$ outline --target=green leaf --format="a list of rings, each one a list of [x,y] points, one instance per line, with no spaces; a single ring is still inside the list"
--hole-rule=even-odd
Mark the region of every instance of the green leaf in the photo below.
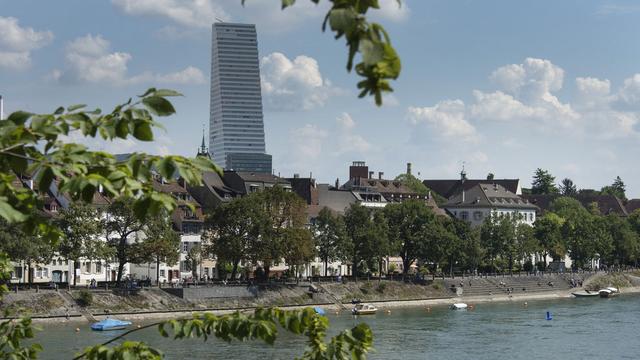
[[[10,116],[6,119],[17,125],[21,125],[25,123],[33,114],[28,112],[22,111],[16,111],[9,115]]]
[[[21,222],[26,220],[27,216],[21,212],[13,208],[10,204],[6,202],[6,197],[0,197],[0,217],[4,218],[9,222]]]
[[[158,116],[167,116],[175,113],[175,110],[172,104],[167,100],[162,97],[156,96],[150,96],[152,97],[147,97],[142,100],[143,104],[153,113]]]
[[[150,96],[150,94],[155,92],[157,90],[154,88],[149,88],[144,94],[140,95],[137,96],[141,98],[148,96],[149,94]]]
[[[72,105],[68,107],[67,106],[67,111],[70,112],[81,109],[87,106],[85,105],[87,104],[75,104],[77,105]]]
[[[295,2],[295,0],[282,0],[282,5],[281,9],[284,9],[288,7],[293,5]]]
[[[159,89],[155,91],[154,96],[166,97],[169,96],[182,96],[182,94],[174,90],[168,89]]]
[[[133,135],[136,139],[143,141],[153,141],[153,133],[150,124],[147,122],[140,122],[136,124],[135,125]]]

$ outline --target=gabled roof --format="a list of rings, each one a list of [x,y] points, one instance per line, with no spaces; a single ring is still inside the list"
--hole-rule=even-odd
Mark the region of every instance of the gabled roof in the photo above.
[[[424,180],[423,183],[426,186],[432,191],[441,196],[448,199],[450,197],[459,192],[463,189],[467,190],[479,184],[496,184],[501,186],[512,193],[517,194],[519,185],[519,179],[496,179],[492,180],[482,179],[467,179],[463,182],[459,179],[455,179],[451,180]]]
[[[250,182],[252,181],[257,182],[279,184],[290,184],[287,180],[271,174],[266,173],[250,172],[235,172],[240,178],[246,182]]]
[[[629,215],[633,213],[636,210],[640,209],[640,199],[632,199],[627,202],[625,207],[626,207],[627,212]]]
[[[416,194],[416,192],[402,183],[401,181],[381,179],[365,178],[361,178],[360,177],[351,179],[345,183],[342,187],[345,189],[351,189],[356,187],[360,187],[367,188],[382,194]]]
[[[467,189],[462,190],[450,197],[448,202],[443,206],[446,208],[460,208],[464,207],[493,208],[526,209],[537,209],[536,206],[500,185],[496,183],[490,184],[479,183]]]
[[[581,203],[587,209],[591,203],[596,203],[601,214],[605,215],[612,214],[616,214],[622,216],[627,216],[629,213],[622,201],[613,195],[586,194],[578,195],[573,197]],[[536,205],[544,212],[549,211],[554,200],[562,196],[559,194],[530,194],[521,196],[527,199],[532,203]]]

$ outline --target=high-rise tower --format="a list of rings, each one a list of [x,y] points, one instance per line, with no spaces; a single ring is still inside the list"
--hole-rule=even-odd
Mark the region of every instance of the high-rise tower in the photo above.
[[[261,92],[257,37],[255,25],[217,22],[213,24],[212,43],[210,118],[210,152],[215,163],[223,168],[232,170],[271,173],[272,169],[271,155],[266,154]]]

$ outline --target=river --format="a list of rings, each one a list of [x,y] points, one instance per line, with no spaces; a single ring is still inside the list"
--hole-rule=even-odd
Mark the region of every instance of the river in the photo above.
[[[451,311],[443,306],[436,306],[429,312],[424,308],[411,308],[395,309],[389,314],[383,312],[376,315],[355,317],[345,314],[329,316],[333,333],[364,321],[373,328],[375,352],[370,355],[370,359],[600,359],[640,359],[640,295],[623,295],[613,299],[561,299],[550,301],[529,301],[526,307],[523,301],[477,304],[474,311]],[[273,348],[258,342],[236,343],[229,344],[216,340],[168,340],[160,337],[154,327],[131,336],[130,340],[143,340],[161,349],[169,359],[291,359],[303,353],[304,339],[281,332]],[[80,325],[81,332],[75,333],[76,324],[44,324],[36,339],[46,348],[40,357],[44,359],[62,359],[71,357],[86,346],[108,340],[119,332],[92,332],[87,324]],[[546,321],[546,311],[552,312],[553,320]]]

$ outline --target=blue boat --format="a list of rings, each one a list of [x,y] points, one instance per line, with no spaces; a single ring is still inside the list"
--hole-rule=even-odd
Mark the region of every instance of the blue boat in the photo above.
[[[115,319],[108,318],[101,321],[95,323],[91,325],[91,329],[95,331],[121,330],[132,324],[130,321],[123,321]]]

